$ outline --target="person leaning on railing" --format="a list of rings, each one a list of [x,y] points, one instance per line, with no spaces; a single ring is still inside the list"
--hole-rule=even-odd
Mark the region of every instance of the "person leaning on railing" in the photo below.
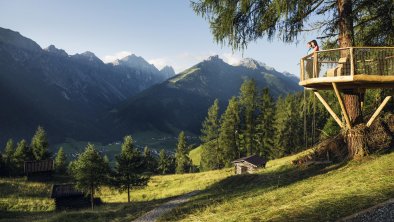
[[[308,50],[307,55],[308,55],[313,53],[319,51],[319,47],[316,40],[313,40],[308,42],[307,43]],[[305,70],[306,72],[306,76],[308,76],[308,78],[313,78],[313,59],[306,59],[306,66]]]

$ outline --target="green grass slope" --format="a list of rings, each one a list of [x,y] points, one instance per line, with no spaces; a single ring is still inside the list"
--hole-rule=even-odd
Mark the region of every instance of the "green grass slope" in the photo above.
[[[213,185],[197,196],[193,197],[193,200],[160,219],[164,221],[284,221],[333,221],[394,197],[394,153],[382,156],[371,156],[360,162],[353,161],[348,163],[327,166],[294,167],[289,162],[295,157],[290,157],[269,162],[267,168],[255,174],[228,177]]]
[[[189,152],[189,156],[192,161],[193,165],[198,166],[200,166],[201,159],[202,147],[203,146],[199,146]]]
[[[159,219],[163,221],[333,221],[394,197],[394,153],[381,156],[371,156],[360,162],[353,161],[342,164],[298,167],[291,164],[292,160],[304,153],[267,162],[267,168],[261,170],[255,174],[245,175],[233,175],[233,168],[192,174],[153,176],[146,188],[131,191],[132,204],[127,204],[127,194],[104,186],[99,195],[106,204],[93,211],[89,210],[54,212],[54,202],[49,198],[50,192],[50,185],[42,183],[28,182],[22,179],[0,179],[0,221],[130,221],[159,205],[177,196],[196,190],[201,190],[201,193],[193,197],[192,200]]]

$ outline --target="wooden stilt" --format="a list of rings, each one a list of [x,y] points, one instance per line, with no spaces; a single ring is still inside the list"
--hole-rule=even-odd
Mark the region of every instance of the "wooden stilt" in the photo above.
[[[385,106],[388,102],[392,96],[387,96],[375,112],[367,123],[367,127],[370,127],[371,126],[373,122]]]
[[[331,108],[329,105],[320,94],[316,91],[314,93],[320,101],[331,115],[341,128],[342,128],[346,127],[344,125],[335,113]]]
[[[343,102],[342,98],[338,89],[336,83],[333,82],[332,84],[336,95],[340,105],[342,111],[344,115],[347,127],[350,129],[352,128],[351,125],[350,120],[344,105]]]

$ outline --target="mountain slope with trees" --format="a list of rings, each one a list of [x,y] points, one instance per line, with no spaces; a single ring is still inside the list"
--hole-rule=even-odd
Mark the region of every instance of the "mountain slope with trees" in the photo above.
[[[17,139],[28,137],[39,124],[43,126],[49,131],[51,140],[60,140],[68,137],[76,139],[95,140],[106,139],[111,132],[107,132],[108,124],[99,119],[113,107],[133,95],[157,83],[164,81],[171,73],[171,68],[166,68],[166,73],[161,72],[142,58],[134,55],[123,58],[128,64],[105,64],[91,52],[86,52],[69,56],[64,50],[58,49],[52,45],[44,50],[35,42],[11,30],[0,28],[0,103],[2,107],[0,118],[1,126],[0,144],[10,137]],[[150,66],[149,70],[145,70],[145,66]]]
[[[199,135],[199,130],[207,109],[215,99],[218,99],[221,107],[225,106],[230,98],[238,94],[239,88],[245,79],[254,79],[257,86],[269,88],[274,97],[296,91],[301,89],[298,85],[298,80],[295,76],[278,72],[257,61],[250,59],[243,60],[240,65],[234,66],[227,64],[216,55],[188,69],[164,82],[146,90],[131,98],[110,112],[115,120],[115,124],[125,131],[158,131],[175,135],[181,130],[185,130],[188,133]]]

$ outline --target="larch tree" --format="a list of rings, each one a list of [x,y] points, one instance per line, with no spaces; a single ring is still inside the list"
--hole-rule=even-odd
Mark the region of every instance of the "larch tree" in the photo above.
[[[179,133],[178,140],[175,157],[176,159],[176,173],[179,174],[187,172],[187,170],[190,166],[191,161],[190,160],[188,156],[187,146],[185,137],[185,133],[183,131]]]
[[[272,151],[274,144],[274,137],[275,133],[274,128],[275,104],[275,103],[270,93],[268,88],[264,88],[260,93],[258,106],[259,114],[256,121],[257,121],[256,128],[255,140],[257,144],[257,149],[258,147],[257,153],[261,156],[267,159],[272,157]]]
[[[55,169],[58,173],[62,174],[66,172],[67,166],[66,160],[67,162],[66,156],[64,152],[63,147],[60,147],[55,158],[54,165],[55,165]]]
[[[164,149],[161,149],[159,153],[159,156],[157,170],[160,174],[165,174],[170,172],[170,164],[171,166],[170,160]]]
[[[220,124],[219,119],[219,101],[216,99],[213,104],[208,110],[207,116],[203,122],[202,126],[200,139],[202,142],[202,148],[203,150],[201,155],[202,157],[201,167],[205,170],[218,168],[220,160],[220,156],[216,155],[219,151],[219,145],[218,141]]]
[[[23,171],[23,169],[24,161],[28,161],[33,160],[33,155],[30,148],[27,143],[26,140],[23,139],[17,143],[16,149],[14,154],[14,158],[16,167],[19,172]]]
[[[219,145],[222,152],[215,155],[222,156],[223,162],[225,166],[230,166],[231,162],[232,161],[237,158],[240,158],[240,155],[238,147],[238,135],[237,135],[239,128],[239,113],[238,102],[236,98],[232,97],[229,101],[227,108],[221,118],[221,124],[219,136]]]
[[[369,44],[390,44],[394,41],[393,8],[392,0],[360,0],[356,1],[348,0],[334,0],[330,1],[320,0],[293,1],[281,0],[235,0],[231,1],[213,0],[198,0],[191,3],[195,12],[209,21],[211,30],[215,40],[219,43],[228,45],[234,49],[245,49],[249,43],[266,36],[270,41],[276,37],[285,42],[295,42],[300,34],[308,30],[317,30],[329,40],[334,40],[340,48]],[[350,158],[366,155],[366,142],[365,127],[361,105],[363,94],[350,89],[343,91],[345,107],[354,128],[345,132],[348,152]]]
[[[43,127],[39,126],[36,131],[35,134],[32,139],[31,144],[32,153],[33,153],[35,159],[38,160],[44,160],[50,157],[50,154],[48,150],[48,142],[47,138],[46,133]]]
[[[116,162],[115,173],[116,183],[117,187],[122,190],[126,190],[128,195],[128,203],[130,203],[130,189],[136,187],[141,187],[146,186],[149,180],[149,176],[143,174],[146,170],[146,166],[144,158],[138,150],[134,148],[133,141],[132,137],[129,135],[124,137],[124,140],[121,147],[121,151],[120,155],[116,157]]]
[[[241,151],[243,151],[248,156],[254,154],[255,148],[256,150],[255,144],[254,137],[256,125],[256,119],[257,97],[257,93],[256,84],[255,80],[250,79],[244,81],[240,88],[239,103],[240,114],[241,124],[240,132],[242,135],[241,139],[243,140],[242,143],[245,147],[241,147]]]
[[[95,148],[95,146],[89,143],[86,147],[85,151],[81,154],[79,156],[70,166],[71,171],[72,175],[76,181],[77,188],[85,192],[90,194],[92,211],[94,208],[94,196],[96,191],[104,184],[105,184],[108,178],[109,168],[108,164],[104,160],[104,159]]]

